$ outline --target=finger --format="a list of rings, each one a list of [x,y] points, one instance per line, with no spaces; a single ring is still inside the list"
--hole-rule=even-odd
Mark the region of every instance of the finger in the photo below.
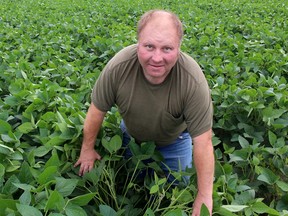
[[[101,156],[96,152],[95,156],[95,160],[101,160]]]
[[[81,162],[78,160],[74,165],[74,167],[77,167]]]
[[[89,172],[93,169],[93,165],[89,165],[91,166],[88,166],[88,172]]]
[[[79,173],[82,177],[85,173],[86,173],[91,171],[93,166],[92,166],[89,164],[85,164],[83,165],[82,163]]]
[[[81,164],[79,171],[79,176],[83,176],[87,171],[86,170],[86,165]]]

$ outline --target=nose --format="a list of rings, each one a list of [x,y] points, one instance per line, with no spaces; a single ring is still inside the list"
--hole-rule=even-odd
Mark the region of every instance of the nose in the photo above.
[[[160,50],[157,49],[153,52],[152,59],[154,62],[161,62],[163,59],[162,54]]]

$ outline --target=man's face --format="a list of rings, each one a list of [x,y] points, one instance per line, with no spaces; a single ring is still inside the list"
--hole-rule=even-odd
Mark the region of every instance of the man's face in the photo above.
[[[144,74],[146,78],[150,83],[155,84],[159,84],[163,82],[175,64],[178,58],[180,50],[180,40],[175,26],[169,17],[165,16],[160,17],[160,16],[155,17],[148,23],[146,25],[140,33],[139,35],[137,52],[139,61],[143,68]]]

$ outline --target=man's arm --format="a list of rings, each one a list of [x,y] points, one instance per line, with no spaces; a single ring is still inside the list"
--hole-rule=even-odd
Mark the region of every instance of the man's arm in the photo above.
[[[197,174],[198,193],[194,202],[193,207],[193,211],[192,216],[200,216],[200,212],[202,204],[205,204],[212,215],[213,202],[212,197],[213,189],[214,169],[215,165],[214,156],[214,151],[212,143],[212,129],[194,138],[193,139],[193,154],[194,162]]]
[[[101,157],[94,148],[95,141],[96,139],[106,113],[101,111],[92,103],[91,103],[86,116],[84,124],[82,145],[79,159],[78,160],[75,164],[75,168],[76,166],[80,165],[79,174],[81,176],[87,172],[91,171],[93,169],[95,160],[99,160],[102,158]]]

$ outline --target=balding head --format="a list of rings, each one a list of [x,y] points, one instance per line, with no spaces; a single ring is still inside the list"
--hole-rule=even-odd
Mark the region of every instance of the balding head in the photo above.
[[[141,32],[145,27],[148,23],[156,19],[164,19],[171,20],[177,32],[177,34],[179,38],[180,44],[183,36],[183,27],[181,22],[177,15],[171,12],[163,10],[151,10],[142,15],[142,16],[138,23],[137,35],[139,40],[139,37],[141,33]]]

